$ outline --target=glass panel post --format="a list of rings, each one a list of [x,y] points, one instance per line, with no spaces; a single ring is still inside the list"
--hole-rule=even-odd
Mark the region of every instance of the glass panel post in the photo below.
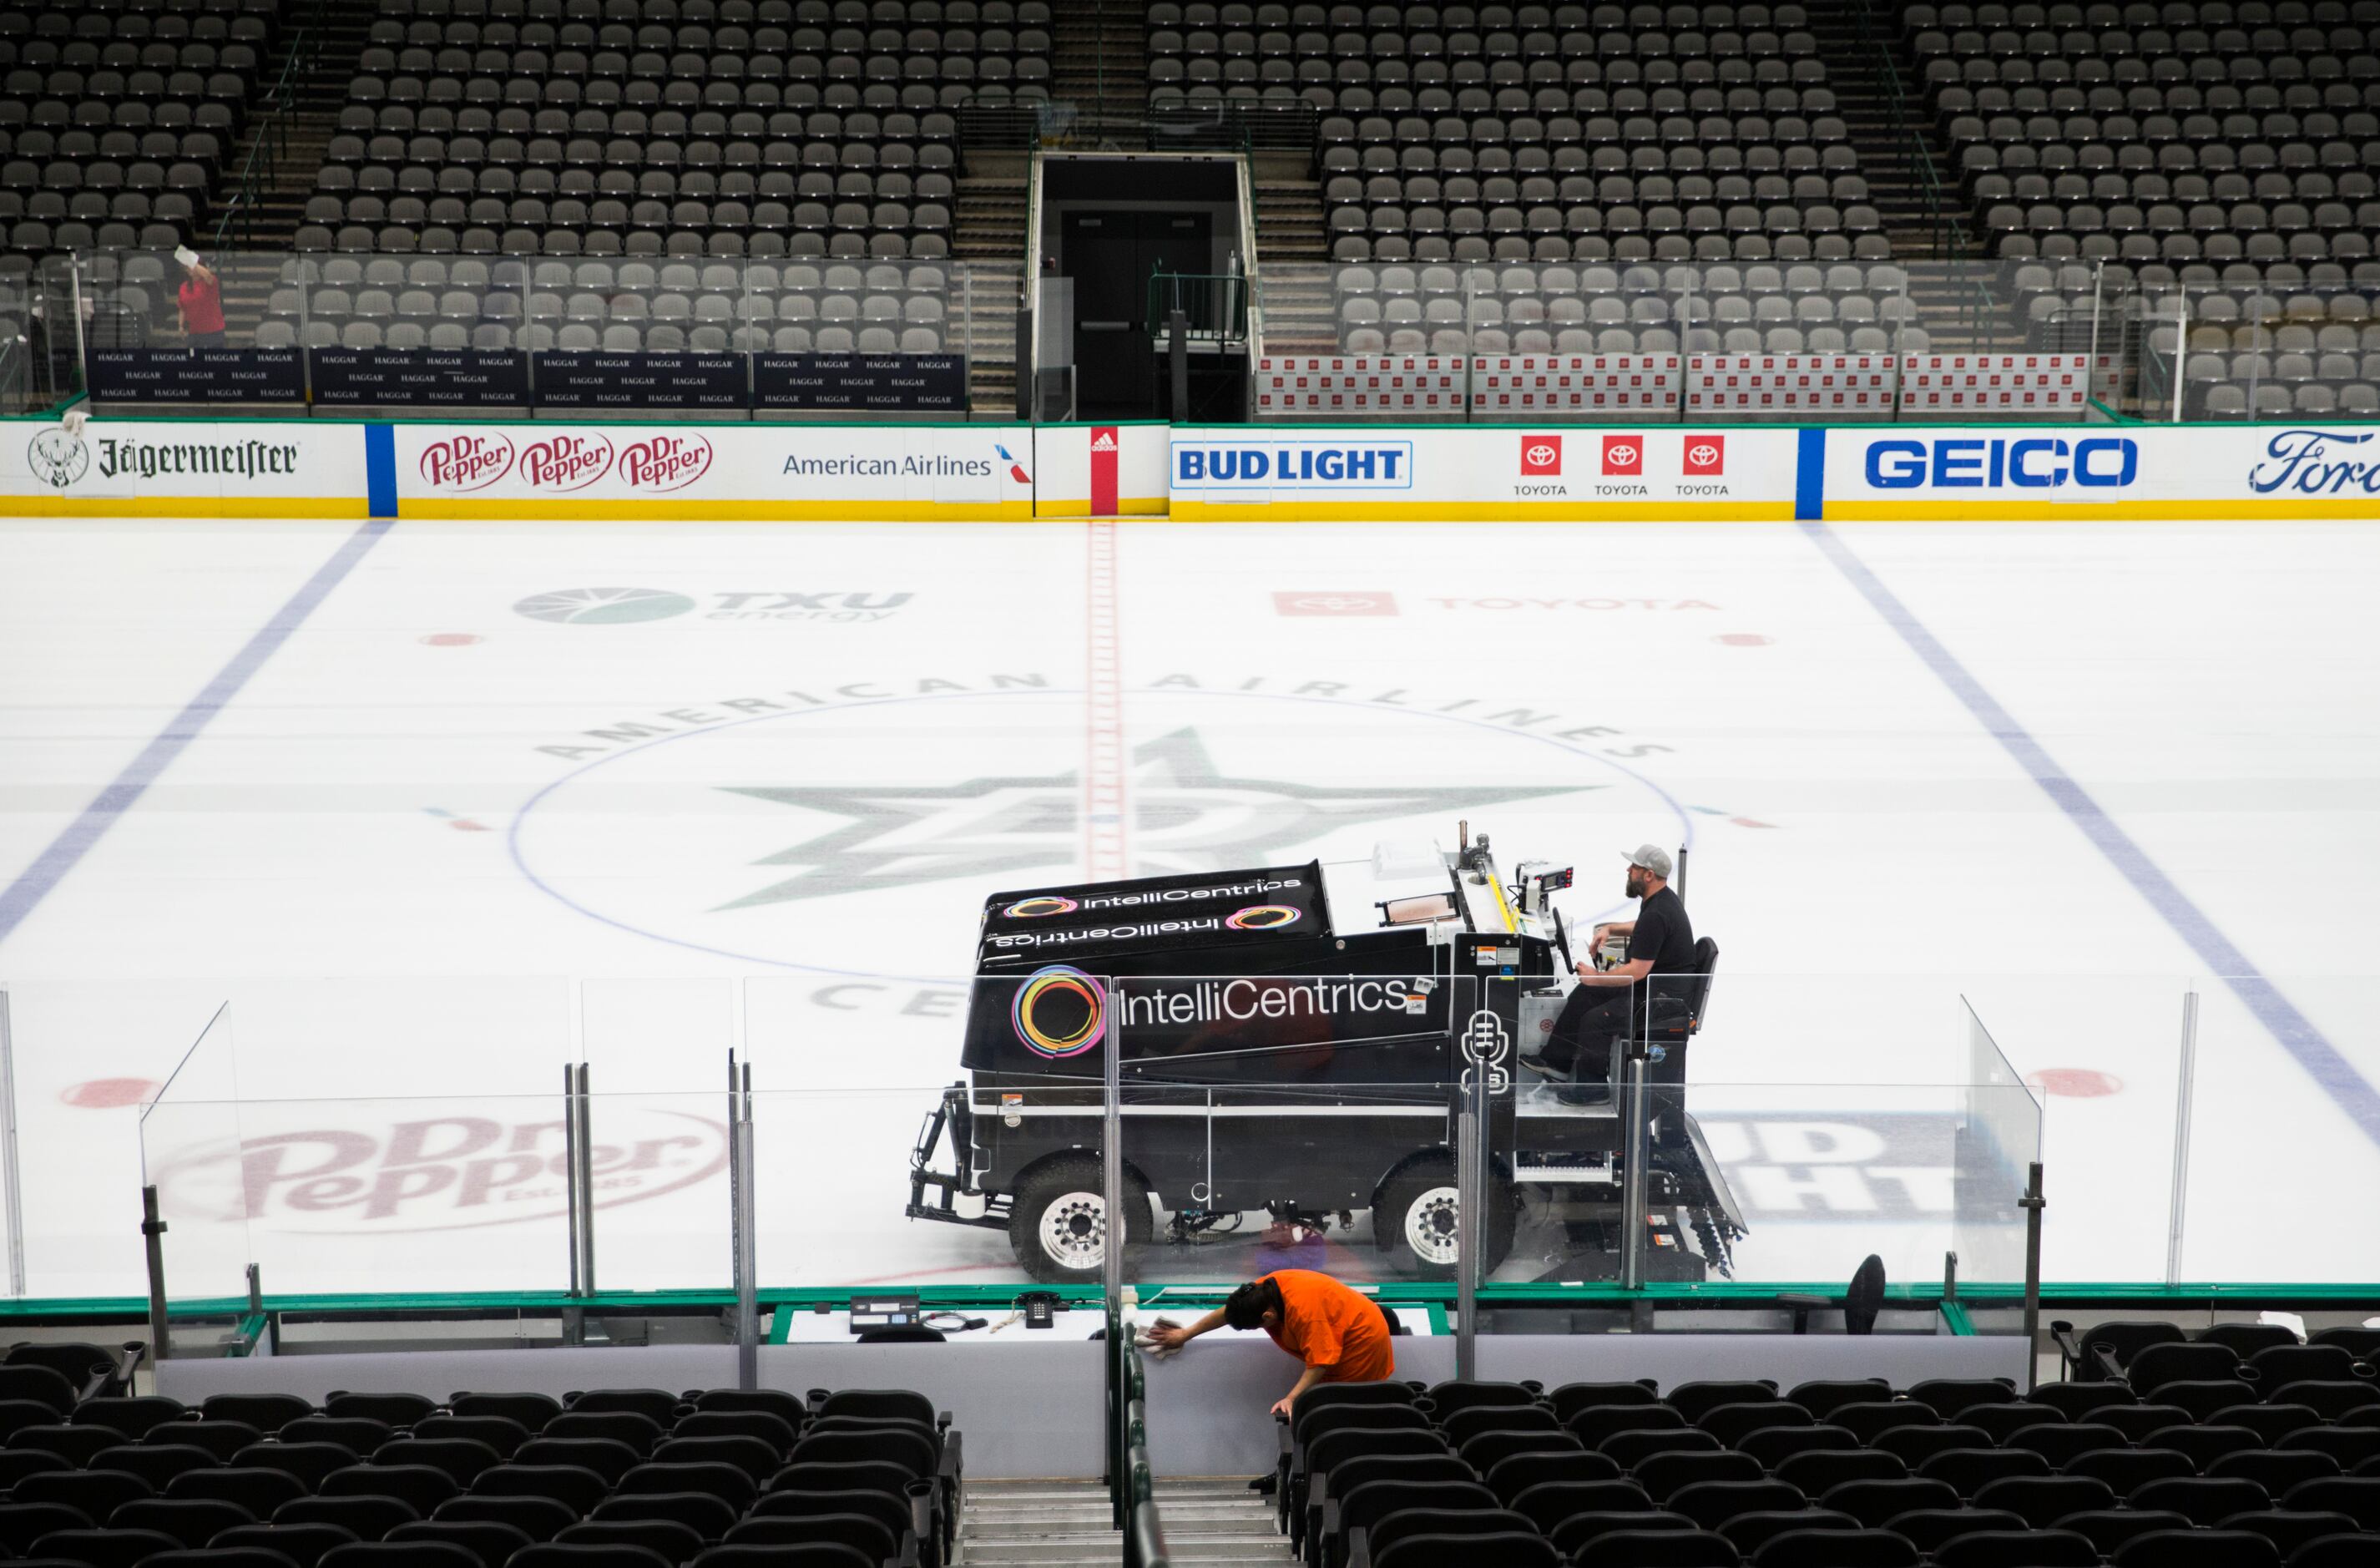
[[[2168,1288],[2180,1283],[2187,1201],[2187,1176],[2190,1153],[2199,1006],[2199,998],[2194,987],[2184,993],[2178,1073],[2166,1280]]]

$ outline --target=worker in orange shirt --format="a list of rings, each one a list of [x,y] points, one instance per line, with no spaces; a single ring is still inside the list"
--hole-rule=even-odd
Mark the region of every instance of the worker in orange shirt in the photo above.
[[[1296,1400],[1318,1383],[1385,1380],[1394,1373],[1390,1329],[1383,1312],[1370,1298],[1321,1273],[1301,1270],[1280,1270],[1236,1288],[1223,1305],[1187,1328],[1160,1326],[1147,1331],[1144,1343],[1153,1348],[1176,1352],[1193,1339],[1224,1326],[1241,1331],[1262,1327],[1281,1349],[1304,1361],[1304,1371],[1289,1393],[1271,1407],[1273,1415],[1290,1416]]]

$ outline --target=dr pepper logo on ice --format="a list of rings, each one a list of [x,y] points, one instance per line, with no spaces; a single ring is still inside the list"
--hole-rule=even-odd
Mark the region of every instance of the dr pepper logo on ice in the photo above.
[[[1559,476],[1561,471],[1561,438],[1558,435],[1530,435],[1522,437],[1521,471],[1524,476]]]
[[[484,434],[460,434],[432,442],[424,450],[419,463],[420,477],[434,489],[456,492],[477,491],[491,486],[512,470],[516,451],[510,439],[500,433]]]

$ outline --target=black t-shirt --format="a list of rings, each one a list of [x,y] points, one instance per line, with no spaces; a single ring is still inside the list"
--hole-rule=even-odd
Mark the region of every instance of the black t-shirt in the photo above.
[[[1629,960],[1652,959],[1650,989],[1658,994],[1671,996],[1684,995],[1685,979],[1695,968],[1694,937],[1681,898],[1668,886],[1644,898],[1627,948]]]

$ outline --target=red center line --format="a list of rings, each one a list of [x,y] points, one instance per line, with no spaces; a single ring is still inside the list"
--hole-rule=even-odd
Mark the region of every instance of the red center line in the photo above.
[[[1086,615],[1087,699],[1084,812],[1084,857],[1088,881],[1112,881],[1126,876],[1128,809],[1118,627],[1118,577],[1115,527],[1111,520],[1099,519],[1087,524]]]

